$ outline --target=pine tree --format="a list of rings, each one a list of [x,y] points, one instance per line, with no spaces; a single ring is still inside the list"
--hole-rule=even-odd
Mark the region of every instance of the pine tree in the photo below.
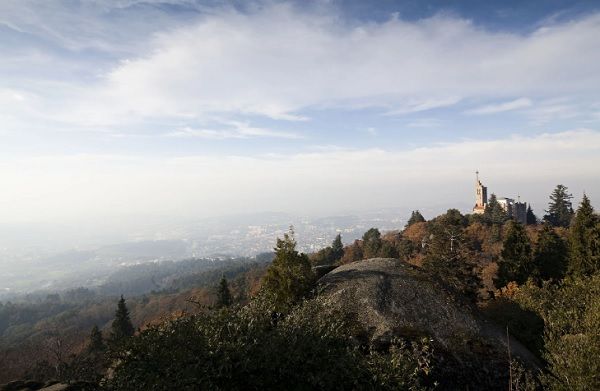
[[[531,275],[533,271],[532,254],[530,242],[523,226],[515,221],[510,221],[507,230],[503,244],[503,249],[501,253],[501,257],[498,263],[498,276],[494,281],[495,287],[500,288],[506,286],[509,282],[514,281],[522,285]]]
[[[115,318],[112,323],[111,328],[111,341],[116,342],[120,341],[125,338],[133,336],[135,330],[130,319],[129,314],[124,297],[121,295],[116,312],[115,313]]]
[[[536,225],[538,220],[537,217],[534,213],[531,207],[531,205],[528,205],[526,215],[526,224],[529,225]]]
[[[337,234],[333,242],[332,243],[332,256],[331,263],[334,263],[338,261],[343,257],[344,253],[344,248],[340,234]]]
[[[485,208],[483,216],[485,221],[489,224],[500,225],[509,220],[509,217],[506,211],[505,211],[497,200],[496,194],[491,194],[491,195]]]
[[[574,213],[573,210],[571,200],[574,197],[568,193],[568,188],[560,184],[559,183],[550,196],[549,206],[543,219],[554,226],[567,227],[569,226]]]
[[[88,349],[89,352],[99,352],[103,351],[105,347],[102,335],[97,326],[98,325],[94,325],[91,331],[90,335],[90,339]]]
[[[217,296],[216,307],[221,308],[230,306],[233,302],[233,298],[231,292],[229,288],[227,279],[223,276],[220,281],[217,292]]]
[[[476,301],[481,284],[481,280],[475,271],[475,264],[472,256],[464,242],[464,229],[463,224],[464,218],[456,209],[449,209],[447,213],[431,221],[429,229],[430,239],[425,246],[426,252],[423,268],[430,272],[470,299]]]
[[[278,309],[284,311],[308,295],[313,285],[314,277],[309,260],[306,254],[300,253],[296,250],[296,243],[294,236],[293,228],[291,226],[289,233],[284,234],[284,239],[277,239],[277,244],[274,249],[275,253],[275,257],[264,278],[261,289],[263,293],[272,296]]]
[[[576,275],[590,275],[599,270],[600,270],[600,222],[594,210],[588,197],[584,194],[582,201],[573,220],[569,235],[570,254],[569,261],[569,273]]]
[[[424,217],[422,215],[419,210],[414,210],[416,211],[412,211],[411,216],[408,221],[404,228],[406,228],[416,223],[420,222],[424,222],[426,221]]]
[[[542,280],[559,280],[563,278],[567,270],[567,246],[564,240],[557,234],[552,226],[548,224],[545,224],[540,232],[534,253],[534,265],[536,277]]]
[[[381,236],[380,231],[376,228],[372,228],[365,232],[362,238],[363,242],[363,248],[364,258],[367,259],[371,258],[378,257],[382,244]]]

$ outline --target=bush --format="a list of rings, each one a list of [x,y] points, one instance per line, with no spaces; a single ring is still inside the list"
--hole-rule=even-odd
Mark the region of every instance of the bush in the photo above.
[[[429,352],[426,345],[393,343],[388,352],[365,352],[350,338],[353,322],[334,312],[320,299],[305,302],[283,317],[274,312],[274,305],[263,298],[258,298],[242,309],[224,309],[194,316],[183,317],[143,331],[139,336],[133,337],[115,357],[118,364],[114,369],[114,376],[106,385],[113,390],[149,389],[156,390],[218,389],[237,390],[280,389],[293,390],[316,389],[324,390],[343,389],[422,389],[421,381],[429,372]]]
[[[600,363],[597,358],[600,357],[600,273],[586,278],[567,278],[559,284],[545,283],[541,288],[530,282],[515,291],[512,298],[524,310],[534,311],[544,321],[543,345],[544,343],[543,356],[547,363],[548,374],[542,378],[546,388],[557,390],[592,390],[600,389]]]

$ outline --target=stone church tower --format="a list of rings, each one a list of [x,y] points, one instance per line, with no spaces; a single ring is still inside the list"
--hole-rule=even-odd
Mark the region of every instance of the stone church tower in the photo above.
[[[473,209],[473,214],[483,214],[487,203],[487,187],[483,186],[478,176],[479,172],[476,170],[476,184],[475,188],[476,192],[476,203]]]

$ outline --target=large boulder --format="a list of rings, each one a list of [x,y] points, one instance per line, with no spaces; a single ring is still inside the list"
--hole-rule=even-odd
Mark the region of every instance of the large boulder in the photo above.
[[[508,345],[510,345],[511,354],[518,357],[531,367],[538,367],[538,361],[534,355],[511,336],[508,344],[506,332],[483,316],[476,307],[454,292],[450,288],[421,269],[401,260],[385,258],[375,258],[355,262],[338,267],[321,278],[318,282],[317,292],[342,311],[357,319],[367,337],[373,345],[384,345],[396,337],[410,339],[429,338],[437,349],[454,358],[456,362],[463,363],[471,358],[481,362],[486,362],[491,368],[504,362],[508,368]]]

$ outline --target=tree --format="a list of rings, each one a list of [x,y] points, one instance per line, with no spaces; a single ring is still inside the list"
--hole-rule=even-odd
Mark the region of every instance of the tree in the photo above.
[[[565,241],[557,234],[552,226],[546,223],[540,232],[534,253],[533,260],[536,277],[542,280],[559,280],[563,278],[567,270],[567,247]]]
[[[489,224],[500,225],[510,219],[507,213],[497,200],[496,194],[491,194],[488,202],[486,205],[484,212],[484,220]]]
[[[577,275],[590,275],[600,269],[600,223],[598,217],[595,213],[588,196],[584,194],[582,201],[573,220],[569,234],[570,253],[569,262],[569,273]]]
[[[379,251],[382,245],[381,235],[379,230],[376,228],[372,228],[365,232],[362,238],[363,242],[363,250],[364,258],[367,259],[377,257],[379,256]]]
[[[590,277],[572,278],[565,279],[558,287],[552,287],[547,298],[548,302],[542,306],[542,316],[546,326],[544,332],[544,357],[550,375],[544,377],[545,389],[556,390],[600,390],[600,359],[600,335],[599,331],[600,319],[600,274],[596,274]]]
[[[523,284],[533,272],[532,254],[530,242],[523,226],[519,223],[514,221],[509,221],[501,253],[501,257],[498,263],[498,276],[494,281],[495,287],[500,288],[506,286],[509,282],[514,281],[519,284]]]
[[[336,262],[342,258],[344,254],[344,247],[342,242],[341,235],[338,233],[332,243],[332,263]]]
[[[430,222],[429,233],[430,240],[426,243],[425,248],[426,253],[423,266],[427,270],[470,299],[476,301],[481,284],[481,280],[476,273],[472,255],[464,244],[464,218],[456,209],[449,209],[446,214],[439,217]]]
[[[217,296],[216,307],[221,308],[230,306],[233,302],[233,298],[230,290],[228,284],[227,279],[223,276],[220,281],[217,291]]]
[[[279,310],[286,310],[307,296],[312,288],[314,280],[314,275],[307,255],[296,250],[296,242],[294,236],[293,228],[291,226],[289,232],[284,234],[284,239],[277,239],[277,243],[274,249],[275,253],[275,257],[270,267],[268,268],[261,287],[262,292],[272,297]]]
[[[112,323],[111,328],[111,342],[118,342],[124,339],[133,335],[135,330],[130,319],[129,312],[127,308],[125,300],[122,294],[115,314],[115,318]]]
[[[420,222],[424,222],[426,221],[424,217],[422,215],[419,210],[414,210],[416,211],[412,211],[411,216],[408,221],[404,228],[406,228],[416,223]]]
[[[362,246],[359,240],[355,240],[353,244],[349,246],[344,250],[344,254],[342,258],[339,263],[341,264],[345,264],[357,261],[364,259],[363,254]]]
[[[569,226],[574,213],[573,210],[571,200],[573,197],[569,192],[566,186],[559,184],[554,190],[550,196],[550,200],[548,210],[546,210],[546,214],[543,219],[554,226],[567,227]]]
[[[344,249],[340,234],[337,234],[331,245],[324,248],[315,253],[310,256],[310,260],[313,265],[332,265],[336,263],[341,260],[344,255]]]
[[[99,352],[103,351],[105,347],[102,335],[97,326],[98,325],[94,325],[91,331],[90,335],[90,339],[89,343],[88,350],[91,353]]]
[[[538,220],[537,217],[534,213],[531,207],[531,205],[528,205],[526,215],[526,224],[529,225],[536,225]]]

